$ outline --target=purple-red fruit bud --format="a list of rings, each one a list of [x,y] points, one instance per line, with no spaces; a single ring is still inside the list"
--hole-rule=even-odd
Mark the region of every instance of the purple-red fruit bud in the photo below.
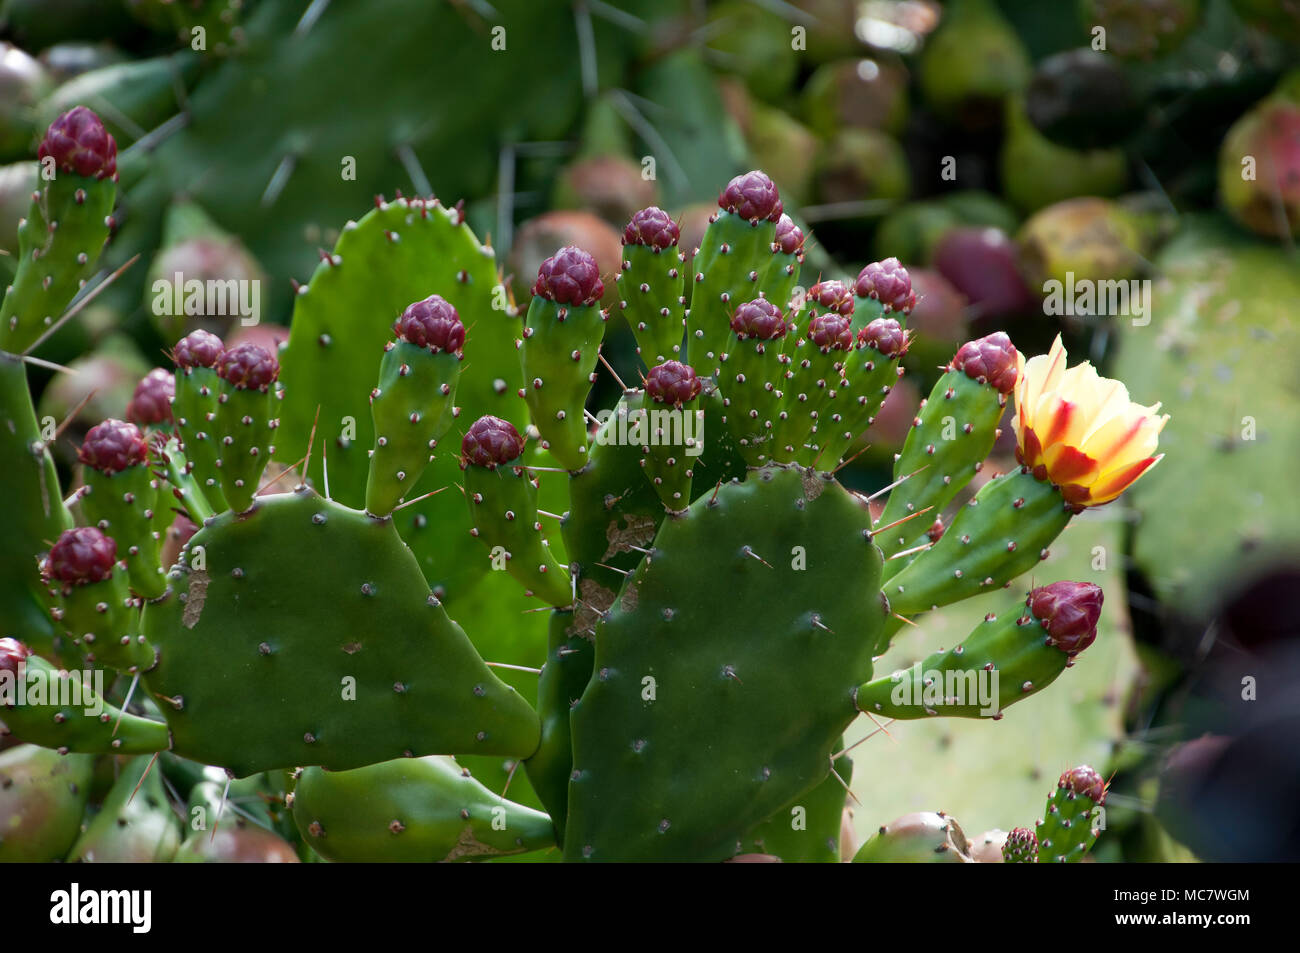
[[[466,336],[465,329],[456,309],[442,297],[436,294],[408,305],[394,324],[393,331],[402,339],[418,347],[427,348],[434,352],[444,352],[458,354],[462,351]]]
[[[117,147],[114,139],[94,112],[83,106],[77,106],[52,121],[38,147],[38,159],[53,157],[59,170],[97,179],[112,178],[116,176]]]
[[[1039,620],[1047,631],[1055,647],[1072,656],[1086,649],[1096,638],[1096,627],[1100,616],[1104,598],[1102,588],[1092,583],[1061,581],[1034,590],[1028,595],[1027,604],[1033,616]]]
[[[1036,857],[1038,852],[1038,841],[1035,831],[1025,828],[1013,828],[1008,834],[1003,847],[1004,860],[1023,860]]]
[[[719,197],[718,203],[720,207],[749,221],[767,220],[778,222],[783,212],[783,207],[776,184],[763,172],[755,170],[737,176],[730,181]]]
[[[692,367],[677,361],[670,360],[649,370],[646,376],[645,391],[656,402],[680,407],[698,396],[702,388],[702,382]]]
[[[24,659],[33,653],[24,644],[13,638],[0,638],[0,671],[6,671],[17,674],[19,665]]]
[[[809,300],[820,311],[834,311],[842,315],[853,315],[855,302],[852,291],[845,283],[837,280],[828,280],[814,284],[809,291]]]
[[[1104,804],[1106,788],[1104,780],[1092,767],[1084,765],[1068,770],[1061,775],[1058,784],[1058,788],[1070,790],[1078,797],[1085,797],[1098,805]]]
[[[782,214],[778,221],[775,234],[774,244],[781,253],[792,255],[801,250],[804,243],[804,236],[801,230],[788,215]]]
[[[141,432],[135,424],[111,418],[89,429],[78,454],[80,462],[106,475],[110,475],[147,462],[148,448]]]
[[[985,337],[965,343],[956,353],[950,365],[953,369],[962,370],[974,380],[986,382],[1005,395],[1014,390],[1018,375],[1018,363],[1017,350],[1005,332],[997,331]]]
[[[223,352],[216,368],[219,376],[229,384],[239,390],[255,389],[265,391],[276,381],[280,370],[278,360],[274,354],[257,344],[246,342],[237,345]]]
[[[539,268],[537,279],[532,288],[532,294],[560,304],[577,305],[590,305],[600,299],[605,291],[596,260],[591,254],[575,246],[568,246],[561,249],[553,256],[545,260]]]
[[[220,337],[207,331],[200,329],[192,332],[178,342],[172,352],[173,361],[180,367],[186,369],[198,367],[210,368],[215,366],[224,351],[224,344]]]
[[[780,309],[767,299],[758,298],[738,306],[733,313],[730,324],[732,330],[743,340],[751,338],[764,341],[773,339],[784,335],[788,329]]]
[[[154,368],[136,386],[131,400],[128,404],[126,413],[129,420],[142,427],[172,421],[171,401],[174,395],[175,380],[173,373],[161,368]]]
[[[917,304],[909,273],[896,258],[891,257],[868,265],[861,271],[855,284],[855,293],[860,297],[877,299],[887,311],[907,313]]]
[[[635,212],[624,231],[623,238],[623,245],[639,245],[662,249],[677,245],[680,237],[680,230],[678,225],[668,214],[658,207],[652,206]]]
[[[117,543],[96,527],[77,527],[63,532],[48,553],[43,566],[45,575],[48,579],[72,585],[84,585],[102,581],[111,577],[117,556]]]
[[[868,345],[887,357],[901,357],[906,351],[909,345],[909,337],[896,319],[882,317],[874,320],[858,332],[858,341],[860,345]]]
[[[810,319],[808,327],[808,339],[816,346],[822,349],[848,350],[852,347],[855,338],[851,320],[848,316],[833,311],[816,315]]]
[[[467,463],[488,468],[506,464],[520,457],[524,450],[525,440],[510,422],[491,415],[485,415],[477,420],[469,429],[462,441],[462,453]]]

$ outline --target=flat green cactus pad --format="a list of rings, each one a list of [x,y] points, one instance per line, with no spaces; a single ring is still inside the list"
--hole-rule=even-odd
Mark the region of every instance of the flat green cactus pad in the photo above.
[[[244,775],[273,768],[315,764],[341,770],[409,755],[444,753],[530,755],[539,743],[539,719],[520,695],[493,675],[463,632],[431,594],[414,557],[391,524],[331,502],[305,488],[289,494],[261,498],[245,515],[221,514],[191,539],[182,562],[169,574],[170,593],[145,609],[145,627],[161,658],[147,679],[166,716],[179,754]]]
[[[871,670],[871,650],[885,616],[878,590],[882,557],[863,532],[869,524],[865,507],[833,481],[792,467],[753,471],[744,483],[730,483],[700,497],[682,517],[666,519],[642,565],[628,580],[596,633],[595,675],[572,715],[574,765],[565,842],[566,858],[578,860],[722,860],[734,854],[744,833],[828,776],[832,749],[853,716],[852,677]],[[700,573],[709,572],[710,586],[699,586]]]

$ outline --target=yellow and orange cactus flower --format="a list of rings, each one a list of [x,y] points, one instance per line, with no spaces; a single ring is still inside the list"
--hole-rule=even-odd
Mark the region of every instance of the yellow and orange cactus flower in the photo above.
[[[1123,382],[1100,377],[1088,361],[1066,369],[1067,355],[1059,334],[1048,354],[1033,357],[1027,362],[1019,355],[1020,372],[1015,386],[1016,410],[1013,425],[1017,438],[1017,459],[1040,480],[1046,480],[1059,487],[1067,503],[1081,508],[1111,502],[1164,456],[1155,454],[1159,436],[1169,415],[1158,415],[1160,404],[1148,407],[1133,403]]]

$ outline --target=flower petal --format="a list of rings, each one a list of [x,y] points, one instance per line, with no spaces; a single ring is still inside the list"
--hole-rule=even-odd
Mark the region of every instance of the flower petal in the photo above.
[[[1053,483],[1060,485],[1067,484],[1092,485],[1101,474],[1101,468],[1096,460],[1073,446],[1066,444],[1057,444],[1047,449],[1044,454],[1044,460]]]
[[[1089,505],[1098,505],[1115,499],[1137,480],[1145,472],[1163,459],[1163,455],[1150,457],[1127,466],[1119,470],[1106,474],[1091,487]]]

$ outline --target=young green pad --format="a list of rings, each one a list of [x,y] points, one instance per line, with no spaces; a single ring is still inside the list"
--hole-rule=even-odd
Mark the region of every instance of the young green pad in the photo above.
[[[913,559],[904,569],[889,579],[884,591],[894,611],[905,616],[946,605],[984,592],[996,590],[1036,564],[1073,516],[1056,488],[1019,468],[990,481],[960,510],[937,543]]]
[[[667,214],[656,206],[636,212],[624,231],[622,264],[618,280],[620,305],[636,340],[639,353],[648,367],[673,359],[680,359],[685,329],[684,306],[684,270],[683,257],[678,247],[679,227]]]
[[[551,820],[546,814],[506,800],[480,784],[450,758],[435,756],[394,760],[337,773],[309,767],[300,774],[293,793],[293,815],[303,839],[321,856],[335,862],[445,862],[475,860],[542,849],[555,844]]]
[[[587,462],[589,438],[584,409],[592,383],[608,316],[597,304],[604,289],[593,257],[572,245],[561,250],[541,266],[519,346],[524,383],[522,393],[545,448],[567,469],[578,470]]]
[[[387,345],[380,365],[379,382],[371,394],[371,410],[376,436],[370,460],[366,494],[366,511],[377,516],[387,516],[415,483],[432,458],[433,449],[451,425],[465,337],[464,328],[453,306],[436,295],[408,306],[393,326],[398,338]]]
[[[0,304],[0,350],[19,353],[30,347],[61,315],[91,274],[110,233],[110,218],[116,195],[116,144],[93,112],[81,105],[53,121],[38,150],[41,161],[42,181],[18,230],[19,247],[17,271]]]
[[[882,317],[858,332],[856,345],[845,355],[837,399],[817,419],[814,432],[801,454],[802,463],[824,470],[833,470],[852,444],[868,427],[903,371],[900,361],[908,346],[907,332],[893,319]]]
[[[23,659],[24,672],[20,675],[15,671],[13,683],[8,685],[7,673],[0,671],[0,718],[10,731],[25,741],[66,752],[131,754],[156,752],[168,748],[170,741],[166,725],[161,722],[126,713],[109,702],[96,691],[89,673],[62,671],[35,654]],[[22,681],[22,695],[17,694]]]
[[[731,317],[731,328],[718,372],[718,383],[726,409],[726,423],[748,465],[757,467],[772,461],[777,448],[775,424],[778,419],[785,362],[782,347],[789,327],[780,309],[765,299],[760,298],[738,305]]]
[[[854,715],[851,698],[856,674],[870,673],[872,649],[885,614],[874,581],[879,577],[880,555],[865,536],[866,508],[834,482],[795,468],[766,468],[700,497],[682,517],[665,520],[649,553],[596,630],[595,674],[572,714],[574,772],[570,783],[565,855],[569,860],[723,860],[733,855],[743,834],[828,777],[833,747]],[[710,585],[700,586],[699,566],[711,566]]]
[[[671,512],[681,512],[690,503],[696,462],[703,451],[704,410],[698,405],[703,383],[691,367],[676,361],[668,361],[651,368],[647,374],[644,391],[638,395],[628,394],[617,410],[633,418],[629,433],[641,447],[642,466],[664,505]]]
[[[256,344],[243,343],[223,351],[216,368],[220,379],[216,417],[213,425],[218,447],[222,492],[234,513],[242,513],[251,506],[262,474],[275,448],[269,442],[278,423],[277,412],[279,397],[274,386],[279,374],[279,364],[275,356]]]
[[[291,493],[263,497],[245,514],[223,513],[193,536],[169,577],[169,593],[145,612],[145,628],[159,652],[159,664],[146,678],[174,735],[176,753],[244,775],[264,770],[317,763],[338,770],[412,754],[444,752],[529,756],[540,735],[537,717],[520,695],[496,678],[429,590],[415,559],[391,523],[325,500],[306,486]],[[191,565],[198,546],[204,547],[204,569]]]
[[[1091,823],[1101,805],[1105,802],[1106,784],[1093,768],[1081,765],[1062,774],[1055,791],[1049,796],[1044,819],[1037,824],[1038,863],[1081,862],[1096,839],[1096,832],[1092,830]]]
[[[505,569],[531,593],[559,608],[573,603],[572,585],[567,572],[552,555],[542,532],[537,510],[537,487],[530,472],[522,466],[523,439],[508,422],[489,416],[481,418],[470,427],[462,443],[465,491],[472,522],[470,533],[483,542],[494,569]]]
[[[217,336],[200,329],[181,339],[173,349],[172,356],[176,366],[174,374],[173,420],[184,451],[187,467],[213,509],[220,511],[228,507],[221,488],[218,464],[221,454],[216,428],[220,381],[215,366],[224,350],[224,344]]]
[[[914,422],[894,465],[894,479],[900,482],[890,494],[879,525],[899,524],[895,529],[881,534],[876,541],[887,557],[919,544],[931,522],[981,468],[999,433],[998,424],[1016,379],[1016,352],[1006,334],[1000,332],[962,346],[947,371],[939,379]],[[932,519],[898,522],[928,507]],[[886,568],[887,578],[906,565],[898,560]]]

